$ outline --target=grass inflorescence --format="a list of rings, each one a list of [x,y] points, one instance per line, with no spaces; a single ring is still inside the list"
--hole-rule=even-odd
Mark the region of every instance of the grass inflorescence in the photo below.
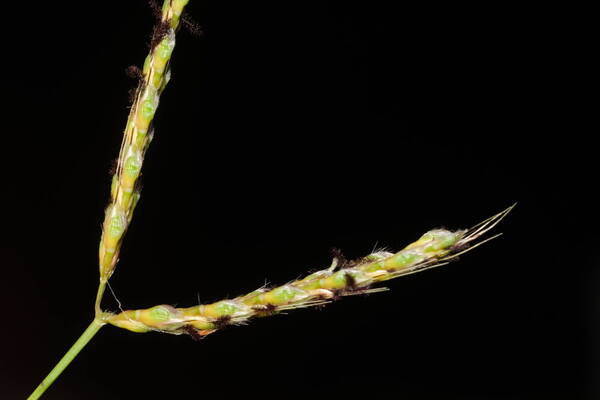
[[[483,236],[508,214],[514,205],[500,213],[467,230],[450,231],[445,229],[437,229],[428,231],[417,240],[395,254],[384,251],[375,252],[357,260],[348,261],[336,250],[331,266],[310,274],[305,277],[277,287],[263,287],[242,296],[213,303],[185,308],[178,308],[168,305],[159,305],[146,309],[123,311],[106,319],[109,324],[138,333],[153,331],[175,334],[187,334],[195,338],[203,337],[227,326],[243,324],[254,318],[268,316],[287,310],[323,305],[350,295],[357,295],[387,290],[387,288],[373,287],[378,283],[409,274],[444,265],[486,241],[499,235],[482,240]]]

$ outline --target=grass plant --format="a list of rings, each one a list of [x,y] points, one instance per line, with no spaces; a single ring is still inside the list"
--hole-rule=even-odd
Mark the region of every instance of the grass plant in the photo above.
[[[110,278],[116,267],[124,237],[131,223],[135,208],[140,198],[139,180],[145,154],[153,135],[153,120],[162,93],[169,81],[170,75],[169,65],[174,48],[176,35],[188,0],[165,0],[160,11],[160,19],[154,30],[149,53],[141,69],[132,71],[139,79],[126,125],[110,190],[110,201],[106,209],[99,249],[99,268],[100,278],[95,303],[95,317],[90,325],[29,397],[30,400],[38,399],[102,327],[107,324],[139,333],[155,331],[178,335],[186,334],[195,339],[200,339],[227,326],[244,324],[253,318],[269,316],[285,310],[321,306],[346,296],[377,292],[388,289],[376,285],[387,280],[444,265],[498,235],[483,239],[485,235],[511,211],[512,206],[469,229],[454,231],[439,229],[429,231],[397,253],[377,251],[357,260],[347,260],[337,251],[330,266],[278,287],[263,287],[241,296],[208,304],[202,304],[184,308],[176,308],[170,305],[160,305],[140,310],[121,310],[119,314],[103,311],[102,300]]]

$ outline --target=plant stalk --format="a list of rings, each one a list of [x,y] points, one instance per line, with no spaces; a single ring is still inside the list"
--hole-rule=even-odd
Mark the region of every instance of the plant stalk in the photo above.
[[[95,304],[95,317],[96,319],[101,318],[102,314],[101,304],[104,293],[107,283],[106,281],[100,281],[99,286],[97,292]]]
[[[30,400],[34,400],[39,399],[42,395],[52,384],[56,379],[73,360],[78,354],[89,342],[99,330],[106,323],[101,320],[95,318],[79,338],[67,352],[27,399]]]

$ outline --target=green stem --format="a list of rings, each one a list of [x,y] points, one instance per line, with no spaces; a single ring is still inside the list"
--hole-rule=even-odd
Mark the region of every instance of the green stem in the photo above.
[[[96,297],[95,306],[95,317],[97,318],[101,318],[102,312],[101,307],[101,303],[107,283],[107,281],[103,281],[101,280],[98,288]]]
[[[35,400],[40,398],[45,391],[73,360],[81,350],[82,350],[105,323],[95,318],[85,331],[56,365],[38,386],[32,394],[28,398],[28,400]]]

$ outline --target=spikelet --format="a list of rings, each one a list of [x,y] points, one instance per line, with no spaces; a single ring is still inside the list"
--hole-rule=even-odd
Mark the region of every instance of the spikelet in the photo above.
[[[122,241],[133,215],[135,207],[140,197],[140,191],[138,182],[145,153],[152,139],[153,134],[152,123],[161,95],[170,78],[169,62],[175,45],[175,33],[178,27],[181,15],[188,0],[168,0],[163,3],[160,22],[153,34],[150,53],[145,61],[126,126],[120,150],[116,171],[112,179],[110,198],[110,203],[106,209],[99,249],[100,282],[106,283],[114,271],[118,258]]]
[[[205,305],[199,305],[187,308],[177,308],[167,305],[159,305],[148,309],[124,311],[109,318],[107,323],[135,332],[157,331],[174,334],[188,334],[195,338],[200,338],[216,331],[227,325],[243,324],[252,318],[268,316],[284,310],[309,307],[325,304],[344,296],[377,292],[387,288],[371,288],[376,283],[443,265],[472,249],[500,235],[496,235],[484,240],[479,239],[509,213],[514,205],[467,230],[449,231],[441,228],[429,231],[397,253],[375,252],[361,259],[348,262],[339,257],[335,258],[329,268],[318,271],[303,278],[275,288],[262,288],[242,296]]]

